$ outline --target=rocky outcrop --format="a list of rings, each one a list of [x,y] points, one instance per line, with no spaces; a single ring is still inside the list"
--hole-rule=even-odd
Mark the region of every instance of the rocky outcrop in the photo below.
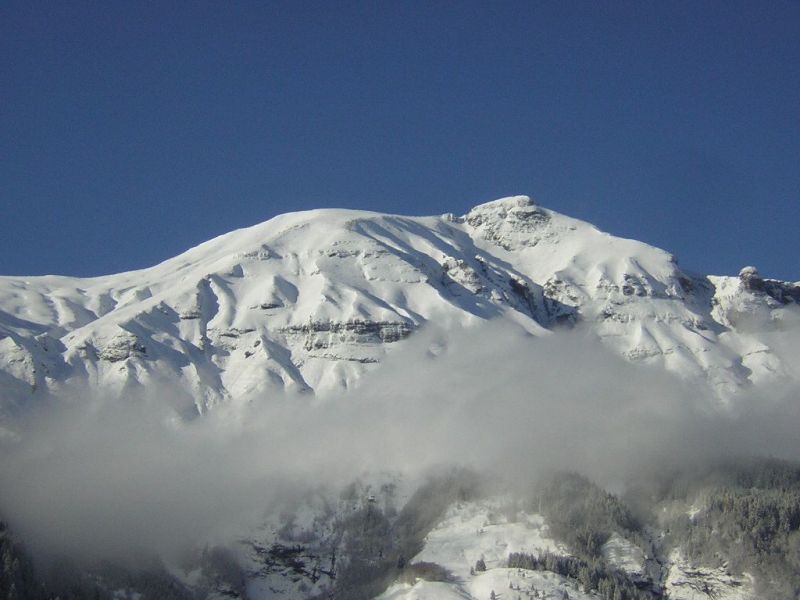
[[[305,340],[303,345],[306,350],[317,350],[334,346],[348,344],[373,345],[397,342],[409,336],[413,330],[413,325],[407,322],[399,321],[382,321],[378,322],[357,319],[340,322],[327,320],[313,321],[300,325],[291,325],[280,329],[279,331],[290,336],[302,336]]]
[[[739,274],[739,279],[745,289],[751,292],[765,294],[782,305],[786,305],[791,303],[800,304],[800,285],[790,283],[772,279],[763,279],[755,267],[749,266],[742,269]]]
[[[146,348],[135,335],[126,331],[115,336],[98,349],[97,354],[99,359],[110,362],[117,362],[122,361],[134,356],[141,357],[145,356],[147,352]]]
[[[462,290],[472,294],[479,294],[485,291],[485,283],[478,271],[465,260],[452,257],[446,257],[442,263],[443,279],[444,285],[457,293]]]
[[[550,220],[550,215],[543,209],[539,207],[527,196],[516,197],[480,205],[469,212],[464,219],[467,224],[478,232],[480,236],[508,251],[512,251],[521,246],[534,246],[539,243],[544,227]]]

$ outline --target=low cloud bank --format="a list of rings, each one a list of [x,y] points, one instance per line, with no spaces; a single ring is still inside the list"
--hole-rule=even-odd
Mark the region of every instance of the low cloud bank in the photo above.
[[[367,472],[398,471],[413,479],[436,466],[457,464],[525,485],[546,469],[575,469],[609,485],[619,485],[638,474],[735,455],[761,454],[800,460],[800,410],[797,388],[773,389],[738,399],[737,410],[723,410],[704,386],[681,381],[659,370],[627,364],[580,331],[536,339],[509,327],[490,324],[454,332],[429,329],[396,346],[383,366],[364,378],[359,388],[331,398],[279,395],[223,408],[189,422],[179,421],[170,407],[170,389],[149,390],[144,397],[114,398],[74,394],[30,419],[21,442],[3,448],[0,457],[0,512],[35,550],[91,560],[128,557],[143,550],[173,556],[193,545],[229,539],[255,524],[278,499],[319,485],[340,486]]]

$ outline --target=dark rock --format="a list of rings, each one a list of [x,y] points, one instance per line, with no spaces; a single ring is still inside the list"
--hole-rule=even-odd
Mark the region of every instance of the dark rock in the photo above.
[[[744,288],[755,293],[764,293],[778,302],[784,305],[792,303],[800,304],[800,286],[792,283],[771,279],[763,279],[755,267],[745,267],[740,271],[739,278]]]

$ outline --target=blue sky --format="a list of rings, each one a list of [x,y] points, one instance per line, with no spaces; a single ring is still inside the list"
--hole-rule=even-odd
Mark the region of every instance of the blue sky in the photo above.
[[[610,232],[652,243],[675,253],[687,269],[730,275],[752,263],[766,276],[799,280],[798,225],[800,221],[800,2],[462,2],[3,2],[0,18],[0,274],[96,275],[149,266],[230,229],[256,224],[282,212],[320,207],[351,207],[406,214],[464,213],[474,204],[511,194],[529,194],[549,208],[589,221]]]

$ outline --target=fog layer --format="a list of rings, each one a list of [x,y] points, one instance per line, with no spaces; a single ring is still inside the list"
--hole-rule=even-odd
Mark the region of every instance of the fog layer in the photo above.
[[[800,458],[798,388],[786,386],[741,395],[734,408],[724,408],[702,383],[681,381],[659,369],[625,363],[579,331],[536,339],[508,326],[486,325],[447,333],[430,328],[393,347],[386,362],[364,378],[360,387],[328,398],[282,395],[249,398],[187,422],[175,417],[167,387],[131,397],[105,397],[76,392],[59,399],[29,420],[21,442],[2,448],[0,459],[0,512],[34,549],[86,559],[122,558],[141,551],[172,555],[195,545],[229,539],[256,523],[278,498],[322,485],[337,487],[367,473],[398,471],[411,480],[440,465],[461,465],[502,478],[511,484],[529,482],[545,469],[575,469],[607,485],[621,485],[640,474],[735,454]]]

